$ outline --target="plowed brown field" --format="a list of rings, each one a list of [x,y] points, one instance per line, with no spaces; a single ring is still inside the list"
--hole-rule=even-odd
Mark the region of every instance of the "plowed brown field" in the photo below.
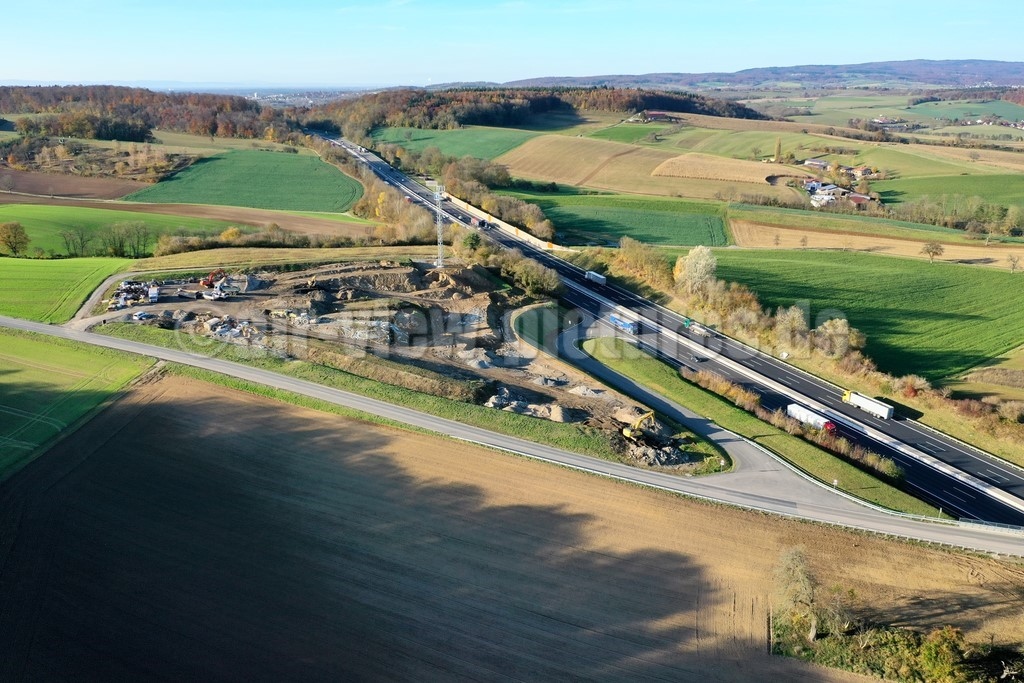
[[[919,626],[952,622],[979,638],[991,631],[1001,640],[1024,636],[1020,568],[712,506],[423,435],[379,427],[186,380],[169,378],[141,386],[0,488],[0,680],[302,680],[601,679],[846,681],[860,678],[765,655],[771,568],[784,547],[805,546],[823,583],[849,586],[882,617]]]

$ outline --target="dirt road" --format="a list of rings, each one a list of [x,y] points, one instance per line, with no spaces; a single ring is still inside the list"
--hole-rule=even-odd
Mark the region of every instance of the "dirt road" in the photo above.
[[[686,500],[535,462],[298,408],[172,377],[139,388],[0,488],[0,678],[270,680],[487,679],[844,680],[862,679],[764,655],[771,568],[782,549],[804,544],[823,583],[848,585],[880,616],[922,627],[952,621],[977,638],[990,631],[1010,640],[1024,637],[1020,608],[1024,571],[995,561],[965,558]]]

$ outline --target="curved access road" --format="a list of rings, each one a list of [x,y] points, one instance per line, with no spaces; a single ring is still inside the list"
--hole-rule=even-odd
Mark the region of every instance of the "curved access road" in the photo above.
[[[733,479],[726,477],[687,478],[635,468],[566,451],[430,415],[411,409],[225,360],[74,330],[0,316],[0,326],[48,335],[184,364],[337,404],[458,439],[605,476],[682,494],[797,518],[823,522],[907,538],[1005,555],[1024,556],[1024,535],[996,528],[951,523],[941,524],[893,515],[836,497],[806,501],[794,496],[790,486],[777,491],[768,481],[758,488],[756,478],[747,479],[753,485],[740,488]]]

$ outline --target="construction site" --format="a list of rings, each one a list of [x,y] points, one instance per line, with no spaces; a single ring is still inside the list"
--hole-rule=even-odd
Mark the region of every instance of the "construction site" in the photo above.
[[[205,276],[148,283],[124,282],[106,303],[111,310],[122,308],[126,294],[134,311],[142,307],[155,315],[149,320],[125,315],[125,320],[243,345],[252,351],[313,362],[411,390],[555,422],[580,424],[604,432],[623,460],[639,466],[689,473],[705,463],[707,449],[693,450],[691,438],[658,421],[649,410],[558,359],[543,354],[517,336],[511,322],[515,312],[531,302],[482,266],[451,265],[441,270],[426,262],[381,260],[337,263],[291,272],[260,270],[244,273],[215,269]]]

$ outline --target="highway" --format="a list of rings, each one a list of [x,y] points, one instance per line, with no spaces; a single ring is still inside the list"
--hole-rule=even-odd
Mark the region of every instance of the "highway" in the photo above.
[[[747,480],[751,486],[739,486],[727,476],[687,478],[597,459],[493,432],[359,395],[225,360],[67,328],[0,316],[0,326],[48,335],[184,364],[322,400],[461,440],[600,475],[677,493],[796,518],[813,520],[906,538],[1010,556],[1024,556],[1024,532],[966,524],[931,522],[884,512],[830,494],[814,497],[798,486],[776,487],[766,486],[754,471]]]
[[[491,228],[482,233],[503,246],[517,249],[558,272],[566,285],[563,301],[601,318],[617,308],[629,309],[641,323],[641,333],[631,340],[674,365],[705,368],[719,372],[761,395],[763,406],[772,409],[796,402],[825,414],[839,425],[842,435],[896,461],[906,471],[905,486],[916,495],[963,519],[1024,526],[1024,470],[905,417],[882,420],[842,401],[843,390],[771,356],[717,333],[705,338],[686,329],[683,317],[635,294],[612,285],[588,281],[583,270],[504,230]],[[419,203],[433,207],[433,192],[401,173],[371,153],[340,139],[331,142],[344,147],[384,180]],[[446,201],[441,203],[446,219],[469,226],[476,217]]]

